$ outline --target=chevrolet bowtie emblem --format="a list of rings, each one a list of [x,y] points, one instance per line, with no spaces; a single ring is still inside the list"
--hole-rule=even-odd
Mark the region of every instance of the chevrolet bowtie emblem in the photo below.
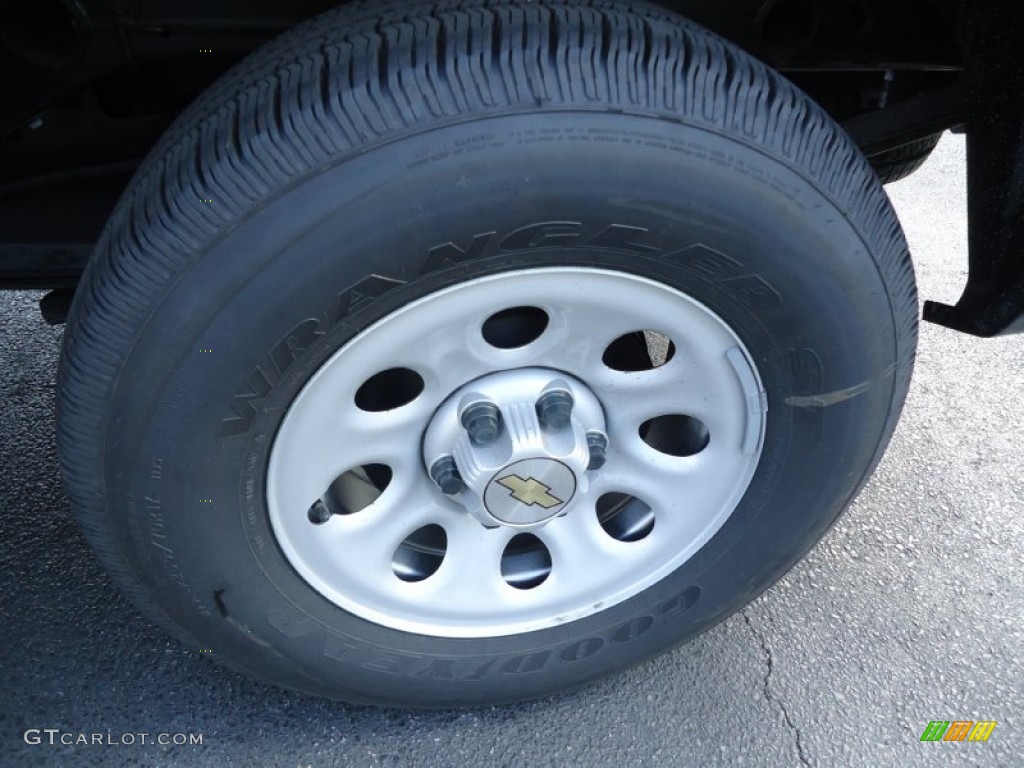
[[[550,487],[532,478],[523,479],[514,473],[497,480],[497,483],[510,490],[513,498],[527,506],[536,505],[546,509],[550,509],[565,502],[550,493]]]

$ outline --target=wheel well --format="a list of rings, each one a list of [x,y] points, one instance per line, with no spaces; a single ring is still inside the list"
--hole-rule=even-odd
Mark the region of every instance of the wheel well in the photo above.
[[[8,92],[0,108],[0,287],[72,287],[118,197],[137,166],[178,113],[233,64],[277,34],[337,4],[335,0],[269,0],[241,5],[225,0],[178,2],[172,19],[155,0],[125,4],[109,0],[0,0],[0,65],[8,75]],[[966,122],[968,101],[965,86],[970,28],[988,12],[965,8],[956,0],[662,0],[661,5],[688,17],[733,42],[785,74],[841,122],[870,157]],[[1022,11],[996,11],[998,22],[1012,29],[1021,27]],[[972,268],[980,272],[993,257],[972,251]],[[1013,153],[1019,143],[1004,137],[999,151]],[[1015,45],[1007,45],[1001,55],[1020,60]]]
[[[336,3],[332,0],[312,0],[302,3],[273,0],[244,5],[222,1],[179,3],[173,18],[165,18],[156,2],[141,0],[130,7],[110,0],[0,0],[0,60],[14,88],[0,109],[0,285],[40,285],[63,281],[85,257],[134,169],[177,114],[233,64],[277,34]],[[876,0],[670,0],[662,4],[714,30],[789,75],[840,120],[946,79],[958,63],[949,27],[926,0],[882,3]],[[900,72],[886,81],[889,71]]]

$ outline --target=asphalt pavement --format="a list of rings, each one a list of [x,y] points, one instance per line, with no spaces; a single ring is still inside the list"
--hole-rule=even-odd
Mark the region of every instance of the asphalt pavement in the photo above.
[[[918,364],[906,411],[887,455],[862,496],[804,562],[755,603],[688,645],[620,676],[567,695],[523,705],[470,711],[412,712],[358,708],[279,690],[240,677],[154,629],[118,594],[73,523],[59,477],[53,435],[54,383],[61,331],[44,326],[36,309],[37,293],[0,293],[0,765],[333,766],[828,766],[1024,765],[1024,482],[1024,337],[980,341],[933,326],[923,326]],[[966,273],[964,140],[948,135],[922,172],[889,188],[912,244],[922,297],[955,302]],[[920,735],[931,720],[994,720],[998,723],[987,743],[920,742]],[[103,743],[60,745],[62,734],[98,736]],[[156,745],[160,733],[168,740],[201,736],[202,745]]]

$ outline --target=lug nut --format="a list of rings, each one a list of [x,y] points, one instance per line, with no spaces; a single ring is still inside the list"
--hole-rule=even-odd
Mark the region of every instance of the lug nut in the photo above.
[[[430,470],[431,477],[443,493],[447,495],[453,495],[462,491],[465,486],[454,460],[452,456],[443,456],[434,462]]]
[[[494,441],[498,437],[501,427],[501,411],[495,404],[485,401],[480,401],[471,404],[463,410],[461,418],[462,425],[466,430],[473,445],[484,445]]]
[[[322,499],[318,499],[309,509],[307,515],[310,522],[317,525],[325,524],[331,517],[331,513]]]
[[[541,395],[536,404],[537,414],[543,426],[553,429],[561,429],[570,425],[572,409],[574,405],[574,401],[570,392],[563,390],[552,390]]]
[[[608,437],[599,431],[591,431],[586,434],[587,442],[589,451],[590,459],[587,469],[592,470],[600,469],[606,463],[606,454],[608,443]]]

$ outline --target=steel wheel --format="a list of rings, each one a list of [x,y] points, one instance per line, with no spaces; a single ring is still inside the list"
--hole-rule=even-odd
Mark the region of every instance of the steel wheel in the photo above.
[[[710,310],[669,287],[636,276],[602,270],[539,269],[477,279],[431,295],[397,311],[353,339],[317,372],[288,410],[271,451],[267,491],[272,527],[289,562],[321,595],[358,616],[396,629],[450,637],[480,637],[532,631],[577,619],[629,598],[677,568],[721,527],[745,491],[758,462],[765,425],[765,402],[757,372],[738,337]],[[468,400],[496,405],[499,424],[486,445],[476,445],[458,417]],[[534,405],[552,385],[571,391],[572,414],[564,424],[545,424]],[[443,494],[428,469],[454,452],[459,491]],[[510,523],[489,512],[484,496],[495,492],[533,519]],[[536,477],[550,461],[563,468],[573,491],[551,494],[557,476],[546,484]],[[589,470],[587,435],[608,435],[604,465]],[[496,485],[505,478],[516,478],[522,490]],[[635,349],[644,341],[660,350]]]

